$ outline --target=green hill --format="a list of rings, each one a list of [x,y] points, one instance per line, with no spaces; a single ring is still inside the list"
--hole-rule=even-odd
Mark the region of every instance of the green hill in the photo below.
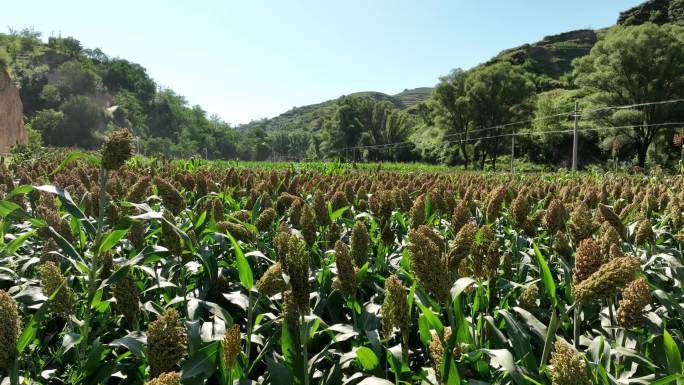
[[[667,23],[684,24],[684,0],[649,0],[632,8],[620,13],[617,24],[626,26],[643,24],[649,22],[661,25]]]
[[[407,89],[393,96],[394,98],[398,100],[402,103],[408,108],[418,103],[427,99],[430,95],[432,88],[430,87],[418,87],[420,88]]]
[[[538,75],[547,76],[553,79],[558,79],[571,69],[571,62],[576,58],[588,54],[597,40],[597,31],[584,29],[545,37],[541,41],[505,50],[484,65],[487,65],[502,61],[508,61],[516,65],[521,65],[527,70]]]
[[[309,131],[316,131],[320,130],[326,117],[334,111],[338,98],[320,103],[293,108],[288,111],[273,118],[257,120],[246,124],[241,125],[237,128],[244,131],[255,129],[262,129],[266,131],[287,130],[299,129]],[[388,95],[384,93],[372,91],[365,91],[353,93],[347,96],[369,97],[377,101],[387,101],[393,104],[398,109],[406,109],[418,103],[427,99],[430,95],[432,88],[428,87],[422,87],[413,89],[407,89],[395,95]]]

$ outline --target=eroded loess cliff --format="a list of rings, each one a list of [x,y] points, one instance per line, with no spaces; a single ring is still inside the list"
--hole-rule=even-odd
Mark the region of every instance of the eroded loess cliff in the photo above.
[[[0,153],[8,153],[11,147],[17,144],[23,144],[27,143],[27,133],[23,121],[23,109],[21,100],[19,95],[19,91],[13,83],[9,75],[4,69],[0,67]]]

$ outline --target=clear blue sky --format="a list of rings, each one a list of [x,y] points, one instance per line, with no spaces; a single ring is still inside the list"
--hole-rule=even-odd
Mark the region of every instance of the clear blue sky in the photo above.
[[[544,36],[581,28],[599,28],[613,25],[621,11],[642,2],[638,0],[576,0],[572,1],[526,0],[419,0],[280,0],[206,1],[118,0],[109,2],[80,0],[24,0],[7,3],[0,14],[0,24],[18,29],[32,26],[46,37],[52,34],[76,37],[86,48],[101,48],[105,53],[140,63],[157,82],[185,96],[191,104],[199,104],[207,111],[233,123],[277,115],[293,107],[319,102],[357,91],[373,90],[393,94],[408,88],[434,85],[440,76],[457,67],[466,69],[487,60],[504,49],[539,40]]]

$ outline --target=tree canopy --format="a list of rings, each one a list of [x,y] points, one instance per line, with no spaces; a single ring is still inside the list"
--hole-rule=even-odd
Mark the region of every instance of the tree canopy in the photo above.
[[[604,38],[595,45],[590,54],[577,60],[574,64],[573,73],[576,85],[589,93],[587,101],[597,105],[632,105],[658,101],[670,100],[684,97],[684,27],[672,25],[660,26],[648,23],[639,26],[629,27],[618,27],[608,32]],[[620,135],[629,140],[636,148],[639,166],[645,166],[647,152],[656,135],[666,131],[655,124],[664,122],[676,115],[682,116],[682,105],[662,104],[654,104],[641,107],[636,107],[630,111],[601,111],[593,116],[594,120],[607,125],[623,127],[609,134]]]

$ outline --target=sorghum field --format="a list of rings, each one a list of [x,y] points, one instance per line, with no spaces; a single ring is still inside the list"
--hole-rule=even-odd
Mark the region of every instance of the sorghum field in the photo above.
[[[30,158],[6,159],[0,169],[0,372],[7,383],[91,384],[263,384],[682,384],[684,341],[682,267],[684,184],[682,177],[659,174],[488,174],[440,171],[418,172],[349,167],[305,166],[270,168],[226,167],[191,161],[165,162],[131,157],[130,134],[119,130],[95,154],[50,152]]]

